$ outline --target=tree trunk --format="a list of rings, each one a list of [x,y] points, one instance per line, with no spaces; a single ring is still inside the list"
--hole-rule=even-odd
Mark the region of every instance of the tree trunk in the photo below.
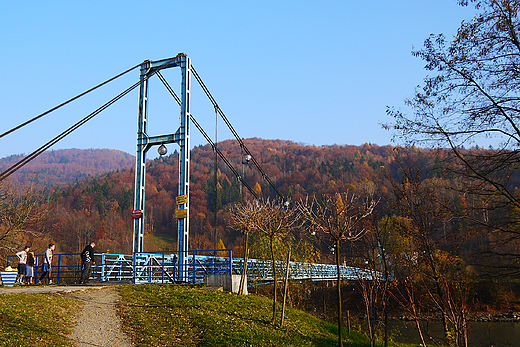
[[[423,346],[423,347],[427,347],[427,345],[426,345],[422,331],[422,329],[420,325],[420,322],[418,317],[415,317],[415,321],[418,332],[420,336],[421,342]]]
[[[243,294],[243,291],[245,279],[247,275],[247,271],[248,251],[248,244],[249,232],[246,233],[246,234],[244,250],[244,262],[241,277],[240,285],[238,294],[241,295]]]
[[[342,311],[341,288],[341,279],[340,256],[339,248],[340,244],[340,240],[336,238],[336,256],[337,278],[337,284],[338,312],[337,310],[338,318],[337,322],[338,324],[338,339],[339,347],[343,347],[343,343],[342,322]]]
[[[350,315],[349,311],[348,309],[346,313],[347,315],[347,323],[348,333],[350,336],[351,332],[350,316]]]
[[[388,325],[388,315],[386,301],[386,292],[385,295],[385,300],[383,308],[384,330],[384,347],[388,347],[389,332]],[[386,286],[386,282],[385,285],[385,291],[387,290]]]
[[[273,305],[272,312],[273,310],[272,324],[275,325],[276,315],[277,294],[277,279],[276,268],[274,251],[273,238],[275,236],[270,236],[270,243],[271,257],[272,263],[273,281]]]
[[[284,321],[284,317],[286,304],[286,300],[288,291],[288,287],[289,269],[289,265],[291,253],[291,247],[289,247],[288,252],[287,258],[286,269],[284,284],[284,291],[282,307],[281,318],[281,322],[280,326],[283,327]]]

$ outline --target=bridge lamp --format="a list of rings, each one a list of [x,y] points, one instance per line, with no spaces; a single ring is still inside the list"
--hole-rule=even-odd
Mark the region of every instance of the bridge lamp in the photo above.
[[[244,156],[242,162],[242,177],[240,178],[244,179],[245,174],[244,169],[244,165],[248,164],[252,159],[252,156],[248,154]],[[240,196],[244,199],[242,192],[242,186],[243,184],[241,183],[239,188],[240,190]]]
[[[160,156],[162,156],[166,154],[167,153],[167,149],[165,145],[164,144],[160,144],[162,145],[158,148],[158,152]]]

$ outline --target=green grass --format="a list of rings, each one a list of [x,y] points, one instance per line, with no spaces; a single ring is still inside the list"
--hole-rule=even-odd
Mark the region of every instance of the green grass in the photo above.
[[[73,317],[82,305],[77,300],[57,294],[45,294],[26,293],[22,294],[6,294],[0,295],[0,346],[29,346],[33,347],[44,346],[73,346],[74,344],[70,342],[66,335],[70,333],[73,325]]]
[[[134,341],[141,346],[337,346],[337,330],[335,325],[319,319],[301,311],[289,308],[286,313],[286,320],[283,328],[271,325],[271,301],[266,298],[252,295],[246,296],[239,296],[225,292],[212,291],[197,287],[161,285],[119,286],[122,299],[118,305],[124,321],[126,332],[132,336]],[[369,346],[368,339],[361,334],[353,333],[345,339],[344,346]]]
[[[337,346],[337,330],[335,325],[312,316],[302,311],[287,308],[285,324],[283,328],[271,325],[271,314],[272,302],[267,298],[253,295],[239,296],[225,292],[211,291],[200,287],[165,285],[127,285],[117,287],[122,297],[117,304],[124,321],[124,329],[138,346],[311,346]],[[81,308],[83,303],[65,295],[49,294],[0,294],[0,346],[73,346],[68,337],[74,323],[73,317]],[[344,347],[369,347],[369,340],[362,334],[354,332],[348,337],[345,331]],[[391,343],[390,346],[411,346]]]

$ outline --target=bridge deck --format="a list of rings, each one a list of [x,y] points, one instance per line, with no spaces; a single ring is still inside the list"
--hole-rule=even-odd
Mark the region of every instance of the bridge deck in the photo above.
[[[130,281],[134,283],[172,283],[181,282],[179,279],[184,278],[183,282],[199,283],[203,282],[205,276],[211,274],[242,274],[244,258],[233,258],[230,250],[217,250],[228,254],[228,256],[214,256],[216,250],[188,251],[186,266],[177,262],[178,252],[150,252],[137,253],[133,255],[123,254],[99,253],[95,254],[96,260],[92,277],[93,280],[102,282],[113,281]],[[315,281],[334,280],[338,277],[336,265],[329,264],[289,262],[289,278],[299,280],[311,280]],[[52,266],[53,270],[52,275],[54,282],[60,284],[69,284],[78,282],[81,272],[81,262],[79,253],[71,254],[55,254]],[[272,264],[270,260],[254,259],[249,259],[247,267],[248,284],[267,282],[273,281]],[[349,280],[365,279],[369,281],[380,274],[371,270],[345,266],[340,267],[342,279]],[[37,255],[33,274],[37,279],[43,259],[43,255]],[[275,261],[278,274],[285,273],[286,261]],[[8,266],[16,267],[17,263],[17,256],[8,256]]]

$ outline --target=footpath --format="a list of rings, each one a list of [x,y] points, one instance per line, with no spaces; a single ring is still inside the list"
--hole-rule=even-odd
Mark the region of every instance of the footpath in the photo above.
[[[9,288],[0,288],[0,294],[11,293],[55,293],[59,292],[80,301],[84,302],[83,308],[76,314],[76,324],[69,338],[79,347],[95,346],[110,347],[115,346],[128,347],[135,346],[131,343],[131,339],[121,330],[122,323],[120,318],[117,314],[115,305],[119,296],[113,285],[109,286],[84,285],[64,286],[44,286],[33,285],[28,286]]]

